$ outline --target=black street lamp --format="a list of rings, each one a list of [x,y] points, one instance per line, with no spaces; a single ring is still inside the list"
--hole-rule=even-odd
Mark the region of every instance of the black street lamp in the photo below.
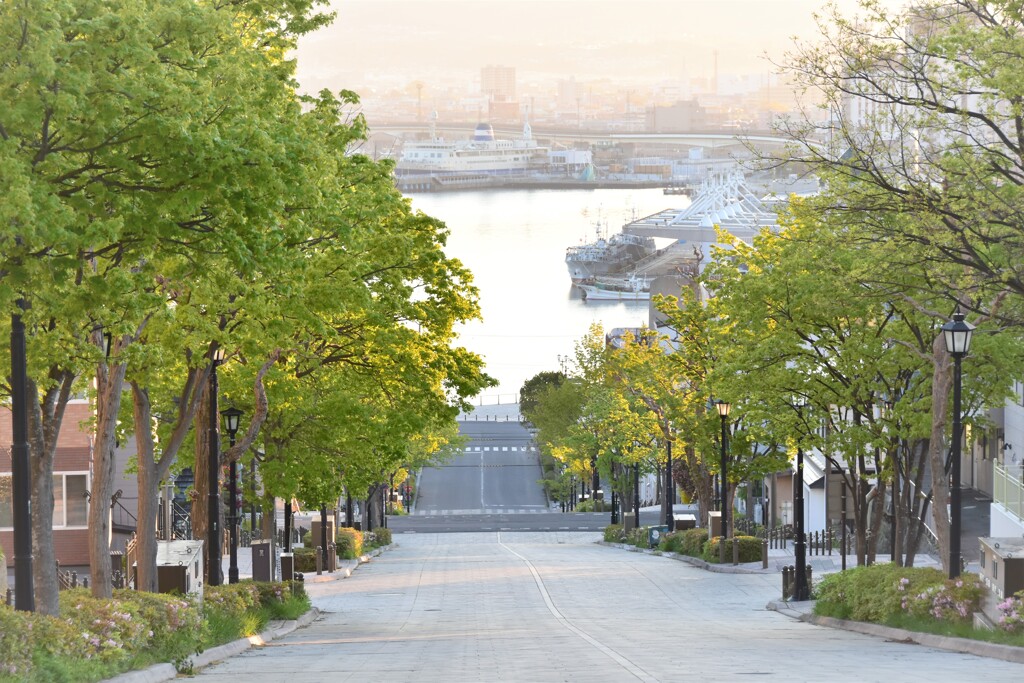
[[[675,495],[674,484],[672,474],[672,440],[666,440],[666,449],[667,459],[664,482],[664,487],[663,524],[667,525],[667,530],[670,532],[674,531],[674,503]]]
[[[722,532],[722,538],[729,537],[727,494],[728,490],[727,473],[727,451],[728,419],[731,408],[731,404],[720,399],[715,403],[721,419],[720,468],[720,504]]]
[[[969,351],[974,326],[964,321],[965,315],[958,311],[953,314],[953,320],[943,325],[942,329],[946,350],[954,358],[952,454],[951,461],[950,506],[949,559],[948,574],[951,579],[959,577],[961,569],[961,502],[960,489],[962,436],[961,393],[962,384],[961,367],[961,360]]]
[[[634,484],[634,490],[633,501],[635,528],[640,528],[640,496],[639,473],[639,463],[637,462],[633,464]]]
[[[796,573],[793,600],[798,601],[807,600],[809,596],[806,578],[806,549],[804,524],[803,465],[803,449],[798,444],[797,451],[796,474],[793,482],[794,492],[795,554],[795,569]],[[804,408],[803,403],[797,403],[796,409],[802,421]]]
[[[31,507],[31,478],[28,433],[27,357],[26,352],[25,329],[20,313],[14,313],[11,317],[10,348],[11,352],[11,392],[12,438],[11,455],[15,582],[15,609],[30,612],[35,612],[34,596]],[[22,311],[26,306],[25,299],[18,299],[18,306]]]
[[[209,416],[208,423],[208,523],[207,562],[208,584],[212,586],[222,585],[222,569],[219,518],[220,495],[219,490],[219,446],[218,389],[217,366],[225,357],[224,350],[218,346],[211,353],[211,370],[208,391],[209,402],[208,407]]]
[[[230,541],[229,584],[238,583],[239,575],[237,559],[238,539],[238,517],[237,512],[238,506],[237,463],[232,461],[229,465],[229,512],[227,519],[229,526]],[[224,418],[225,428],[228,433],[230,446],[234,447],[242,411],[234,407],[230,407],[220,412]]]

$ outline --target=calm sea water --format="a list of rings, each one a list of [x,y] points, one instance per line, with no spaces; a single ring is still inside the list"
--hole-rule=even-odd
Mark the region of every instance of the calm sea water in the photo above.
[[[461,261],[472,271],[480,296],[483,319],[460,328],[460,344],[484,357],[487,371],[501,383],[482,397],[482,404],[512,402],[525,380],[540,372],[558,370],[560,355],[572,355],[575,343],[585,335],[591,323],[600,321],[606,329],[644,325],[648,319],[648,302],[584,302],[572,287],[564,261],[566,247],[594,240],[596,222],[605,223],[609,235],[634,218],[645,216],[689,200],[681,197],[664,195],[661,190],[557,190],[462,192],[410,195],[414,208],[444,221],[452,231],[446,252]]]

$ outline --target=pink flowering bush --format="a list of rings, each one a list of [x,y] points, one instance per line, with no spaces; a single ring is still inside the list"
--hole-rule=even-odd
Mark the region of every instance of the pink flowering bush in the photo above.
[[[31,636],[32,622],[27,613],[19,611],[0,603],[0,676],[10,676],[15,677],[23,675],[31,667],[32,653],[32,643]]]
[[[976,574],[965,574],[954,580],[943,579],[943,583],[931,585],[916,589],[912,586],[912,582],[904,577],[896,589],[903,594],[901,598],[901,609],[908,614],[917,617],[931,617],[941,621],[968,622],[972,620],[973,613],[979,610],[984,588]]]
[[[997,605],[997,607],[1001,613],[998,623],[999,627],[1004,630],[1011,633],[1019,633],[1024,631],[1024,591],[1020,591],[1013,595],[1008,597]]]
[[[899,567],[893,564],[878,564],[851,569],[826,576],[817,587],[816,613],[841,618],[880,623],[891,622],[905,616],[951,622],[968,622],[979,607],[984,588],[976,575],[966,574],[954,581],[948,581],[944,573],[936,568]]]
[[[20,612],[0,604],[0,683],[45,682],[71,680],[94,681],[104,679],[124,671],[158,662],[169,662],[185,667],[191,654],[258,631],[271,619],[293,619],[309,609],[309,600],[302,590],[285,583],[258,584],[248,581],[229,586],[207,587],[204,606],[183,596],[118,590],[112,600],[95,599],[85,588],[60,592],[60,617]]]
[[[207,614],[214,612],[228,619],[240,619],[245,612],[260,607],[260,590],[255,583],[246,581],[235,584],[226,584],[218,586],[207,586],[204,593],[204,610]]]
[[[94,598],[86,589],[74,589],[60,592],[60,612],[63,619],[75,628],[81,647],[79,651],[84,658],[118,659],[128,656],[128,653],[144,649],[150,636],[150,626],[137,615],[134,606],[129,603]]]

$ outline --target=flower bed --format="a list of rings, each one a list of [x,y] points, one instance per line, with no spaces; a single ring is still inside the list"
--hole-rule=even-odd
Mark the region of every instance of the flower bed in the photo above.
[[[60,615],[56,617],[16,611],[0,604],[0,682],[27,681],[93,681],[160,662],[173,662],[179,670],[188,670],[188,659],[193,653],[259,632],[270,619],[293,619],[309,609],[309,600],[299,584],[244,582],[237,584],[207,588],[202,605],[181,596],[118,590],[111,600],[96,599],[85,589],[64,590],[60,596]]]

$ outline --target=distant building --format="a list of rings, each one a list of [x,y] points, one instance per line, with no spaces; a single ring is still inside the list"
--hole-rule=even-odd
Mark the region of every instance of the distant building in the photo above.
[[[708,127],[708,120],[706,111],[696,99],[678,101],[671,106],[654,106],[647,109],[646,114],[646,127],[648,132],[655,133],[683,133],[704,130]]]
[[[510,67],[489,65],[481,68],[481,92],[491,100],[502,101],[516,100],[516,74],[515,67]]]

